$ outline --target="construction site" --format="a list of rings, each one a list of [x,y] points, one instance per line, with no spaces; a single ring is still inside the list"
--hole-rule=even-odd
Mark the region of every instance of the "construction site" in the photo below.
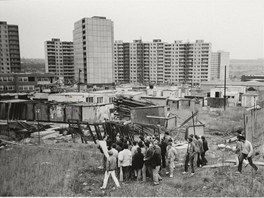
[[[264,196],[262,167],[264,166],[263,129],[262,121],[264,110],[256,106],[248,109],[241,107],[212,108],[204,105],[202,100],[197,99],[174,100],[170,101],[161,97],[159,101],[149,100],[136,94],[128,96],[124,94],[117,94],[109,104],[88,104],[84,102],[76,102],[40,101],[16,100],[0,101],[1,120],[0,147],[0,155],[2,163],[0,167],[1,176],[0,183],[2,196],[139,196]],[[169,132],[174,139],[173,146],[177,149],[178,158],[176,164],[174,179],[165,175],[165,169],[161,169],[160,174],[163,178],[160,186],[153,186],[149,182],[145,183],[135,181],[131,181],[122,185],[121,189],[115,190],[113,181],[110,181],[109,188],[104,191],[99,189],[103,179],[104,171],[98,168],[101,164],[102,153],[98,150],[98,141],[102,141],[107,134],[111,141],[115,143],[117,136],[126,137],[131,144],[139,140],[139,136],[157,136],[161,139],[165,132]],[[186,138],[191,134],[203,136],[208,140],[209,150],[205,155],[209,163],[201,168],[195,167],[195,176],[181,175],[184,168],[184,158],[188,144]],[[244,162],[242,175],[236,175],[237,165],[237,156],[234,151],[238,134],[243,134],[252,144],[254,148],[254,155],[253,160],[260,170],[256,174],[246,160]]]

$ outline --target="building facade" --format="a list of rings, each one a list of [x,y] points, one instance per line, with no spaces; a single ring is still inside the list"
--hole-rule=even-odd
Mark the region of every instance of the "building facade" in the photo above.
[[[74,49],[75,77],[75,79],[80,79],[80,81],[88,85],[96,85],[100,86],[113,84],[114,80],[113,50],[114,38],[114,30],[112,21],[103,17],[99,17],[95,16],[91,18],[84,18],[74,23],[73,37]]]
[[[15,93],[40,91],[40,92],[45,89],[48,89],[50,86],[55,80],[55,74],[50,74],[30,73],[4,73],[6,74],[1,73],[0,76],[0,93]]]
[[[19,33],[18,26],[16,25],[10,25],[3,21],[0,21],[0,69],[0,73],[16,73],[21,71],[20,48],[19,45]]]
[[[114,66],[115,82],[120,83],[129,83],[130,81],[130,56],[129,49],[130,45],[129,43],[125,43],[121,41],[116,41],[114,44]]]
[[[230,58],[230,54],[229,52],[219,51],[217,52],[212,52],[211,57],[211,79],[209,80],[224,80],[225,76],[225,65],[226,67],[226,78],[229,79],[229,74]]]
[[[45,41],[45,72],[48,73],[52,73],[56,75],[57,77],[61,78],[65,81],[70,81],[74,80],[74,61],[73,46],[73,42],[60,41],[60,39],[56,39],[54,38],[50,41]]]
[[[194,43],[178,41],[171,43],[162,42],[160,39],[154,39],[153,42],[143,42],[140,40],[136,40],[129,44],[129,52],[126,51],[127,56],[129,56],[129,63],[126,62],[126,67],[124,61],[124,48],[122,40],[115,42],[114,61],[115,59],[115,82],[123,82],[119,74],[120,70],[117,68],[122,68],[121,72],[126,72],[129,76],[129,83],[138,83],[171,84],[184,84],[199,85],[201,82],[210,80],[211,58],[211,43],[206,43],[202,40],[198,40]],[[130,65],[129,72],[127,65]]]

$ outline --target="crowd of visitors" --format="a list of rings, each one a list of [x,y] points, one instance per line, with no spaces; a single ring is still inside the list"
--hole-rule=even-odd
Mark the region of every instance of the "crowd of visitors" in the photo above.
[[[146,182],[148,177],[152,181],[154,185],[159,185],[162,180],[160,173],[161,168],[165,169],[167,175],[172,178],[174,174],[175,165],[175,161],[178,161],[178,153],[173,145],[174,141],[168,132],[165,132],[164,136],[160,141],[160,137],[153,136],[139,137],[139,141],[136,141],[131,144],[128,138],[118,137],[116,142],[112,143],[105,138],[108,147],[109,159],[104,156],[103,160],[105,173],[102,189],[106,188],[109,177],[112,177],[117,187],[120,187],[119,181],[122,182],[126,182],[130,180],[134,180]],[[199,137],[199,136],[190,134],[186,139],[188,143],[184,160],[184,170],[182,174],[187,174],[189,166],[191,167],[191,177],[195,172],[195,167],[199,168],[206,165],[208,161],[205,157],[207,151],[209,150],[207,141],[204,136]],[[237,173],[242,173],[242,164],[243,160],[247,159],[252,167],[257,171],[258,167],[252,161],[253,148],[252,144],[241,135],[237,136],[237,145],[235,151],[238,156],[238,169]],[[119,180],[118,182],[117,176]]]
[[[178,159],[178,155],[176,150],[173,146],[174,141],[169,132],[165,132],[164,137],[160,140],[160,136],[140,136],[138,141],[134,141],[132,145],[127,137],[117,137],[115,143],[112,143],[106,139],[110,158],[104,157],[103,164],[104,162],[105,175],[102,189],[106,188],[109,176],[111,175],[117,187],[120,187],[117,176],[120,182],[126,182],[130,180],[134,180],[146,182],[148,178],[153,181],[153,185],[159,185],[162,180],[160,173],[161,168],[165,169],[167,174],[172,179],[175,167],[175,163]],[[189,162],[193,173],[194,173],[194,167],[193,165],[195,157],[197,157],[197,167],[200,167],[206,164],[205,153],[208,149],[208,145],[204,137],[201,138],[197,136],[190,136],[188,139],[188,146],[185,161],[184,175],[188,170]],[[116,169],[117,178],[115,172]]]

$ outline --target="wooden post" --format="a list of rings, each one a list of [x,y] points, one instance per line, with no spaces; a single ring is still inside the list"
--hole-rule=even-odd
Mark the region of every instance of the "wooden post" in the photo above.
[[[225,69],[224,72],[225,70],[224,75],[225,73],[224,78],[224,110],[226,110],[226,67],[225,65]]]
[[[194,114],[192,110],[192,115],[193,125],[194,135],[196,135],[195,128],[194,118]]]

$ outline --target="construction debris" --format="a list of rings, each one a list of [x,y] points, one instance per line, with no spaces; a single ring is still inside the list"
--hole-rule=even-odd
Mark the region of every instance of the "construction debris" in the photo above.
[[[133,108],[138,107],[142,107],[155,105],[153,103],[148,101],[142,100],[137,100],[120,95],[116,97],[114,101],[113,101],[115,106],[114,109],[116,112],[116,116],[120,119],[125,118],[129,118],[131,117],[130,112]]]

